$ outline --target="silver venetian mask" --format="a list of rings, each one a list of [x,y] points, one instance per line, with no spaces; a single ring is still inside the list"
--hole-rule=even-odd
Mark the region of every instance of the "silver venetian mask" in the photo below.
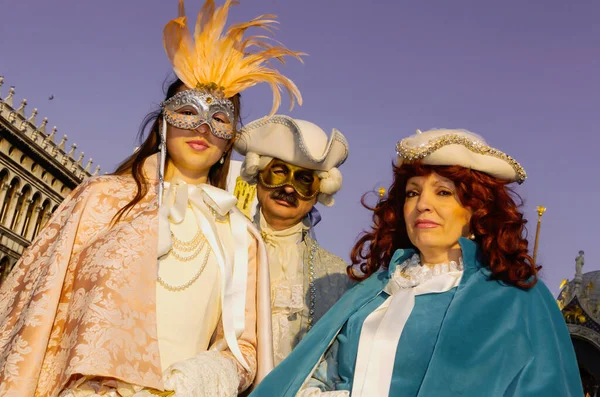
[[[213,94],[203,90],[187,90],[178,93],[167,100],[161,103],[164,117],[168,124],[178,128],[192,130],[197,128],[204,124],[208,125],[212,134],[217,137],[224,139],[230,139],[233,137],[234,123],[234,108],[233,104],[229,99],[217,97]]]

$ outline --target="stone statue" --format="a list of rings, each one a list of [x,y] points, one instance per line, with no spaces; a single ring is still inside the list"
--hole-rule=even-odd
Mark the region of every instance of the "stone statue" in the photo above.
[[[584,265],[584,251],[580,250],[579,253],[578,257],[575,259],[576,265],[576,278],[582,278],[582,269]]]

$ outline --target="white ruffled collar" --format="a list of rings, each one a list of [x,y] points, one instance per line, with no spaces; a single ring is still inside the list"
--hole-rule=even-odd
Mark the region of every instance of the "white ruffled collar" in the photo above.
[[[421,263],[419,254],[416,253],[397,266],[392,275],[391,278],[399,288],[413,288],[439,275],[459,271],[463,271],[463,262],[461,257],[458,263],[454,261],[450,261],[449,263],[442,263],[431,266],[423,266]]]

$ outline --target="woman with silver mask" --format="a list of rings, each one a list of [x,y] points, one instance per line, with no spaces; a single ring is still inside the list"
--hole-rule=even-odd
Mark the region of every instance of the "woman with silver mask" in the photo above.
[[[263,41],[263,36],[243,37],[249,27],[268,28],[274,21],[271,14],[224,29],[231,0],[217,8],[212,0],[204,2],[193,36],[190,32],[181,0],[178,17],[164,27],[164,46],[178,79],[170,85],[160,111],[145,117],[142,133],[151,125],[149,134],[138,149],[110,175],[91,178],[80,185],[61,206],[0,288],[0,392],[17,389],[22,396],[214,396],[234,396],[260,381],[273,366],[268,266],[260,234],[236,207],[236,198],[225,191],[232,146],[240,120],[240,92],[264,81],[274,89],[273,114],[280,104],[280,87],[287,90],[293,103],[302,99],[294,83],[269,65],[268,60],[289,56],[299,58],[301,54]]]

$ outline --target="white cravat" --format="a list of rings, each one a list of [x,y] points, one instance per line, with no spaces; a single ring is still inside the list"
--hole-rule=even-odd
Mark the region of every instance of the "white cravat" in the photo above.
[[[272,229],[265,219],[261,211],[259,224],[262,238],[266,245],[269,261],[271,281],[293,278],[299,273],[301,274],[302,266],[298,253],[298,245],[302,240],[303,232],[309,228],[301,222],[285,230],[276,230]]]
[[[261,211],[260,214],[260,224],[261,235],[266,246],[269,263],[269,270],[271,281],[272,318],[275,364],[277,364],[290,354],[295,345],[296,337],[301,328],[301,316],[289,317],[296,313],[301,313],[305,306],[304,299],[304,281],[303,277],[304,269],[303,259],[298,245],[302,240],[303,233],[308,227],[302,221],[288,229],[278,231],[272,229],[265,220]]]
[[[356,397],[388,397],[390,388],[397,347],[403,330],[415,304],[415,296],[425,294],[446,292],[458,285],[463,274],[462,266],[455,263],[437,265],[433,269],[420,265],[414,256],[399,266],[383,290],[391,296],[366,318],[362,326],[359,341],[357,358],[351,396]]]

